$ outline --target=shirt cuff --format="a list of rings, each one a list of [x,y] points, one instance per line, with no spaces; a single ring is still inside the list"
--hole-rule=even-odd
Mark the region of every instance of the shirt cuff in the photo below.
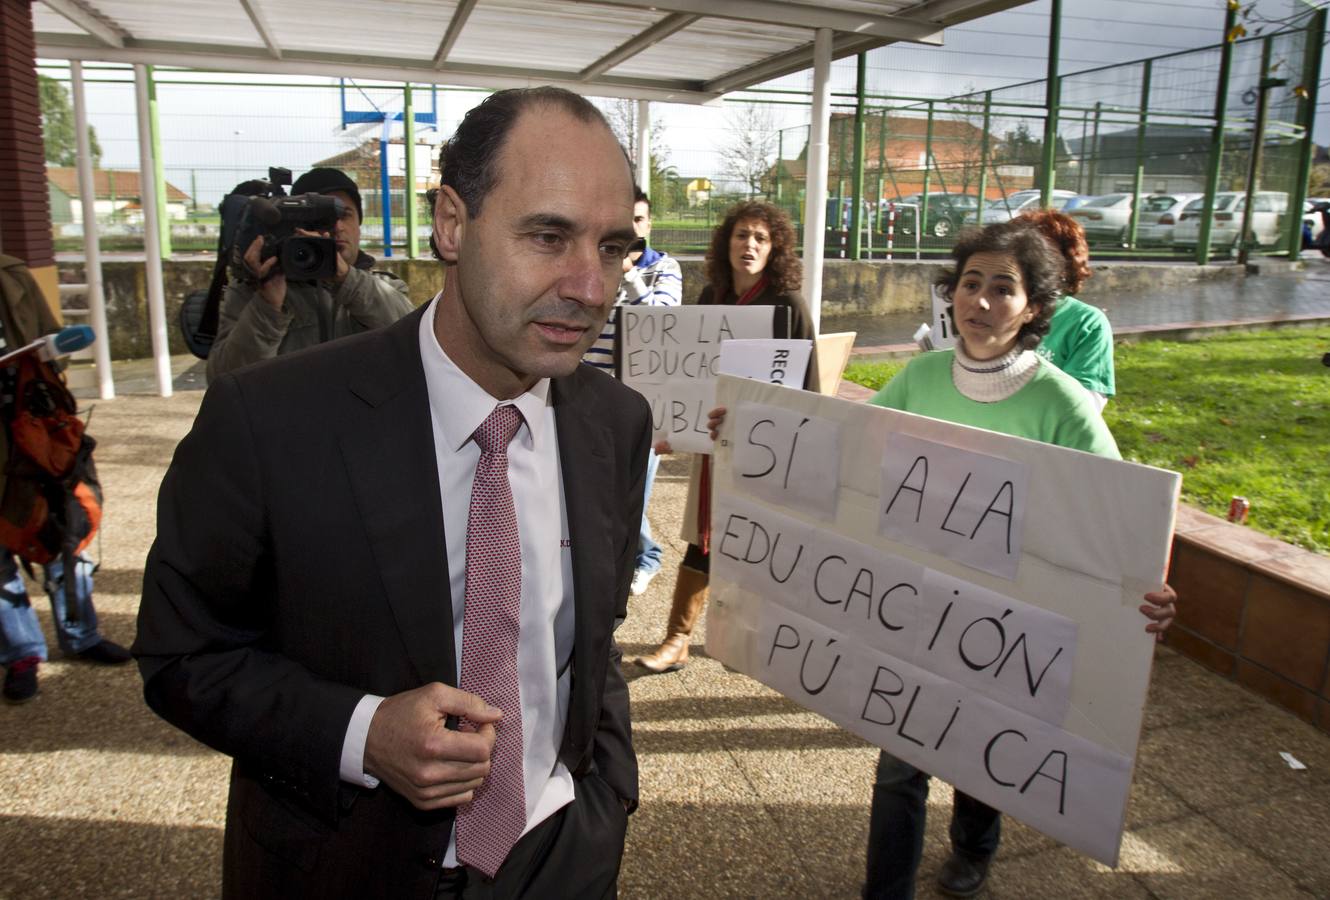
[[[380,780],[364,772],[364,754],[370,723],[379,705],[385,698],[373,695],[365,694],[358,703],[348,724],[341,755],[339,772],[341,780],[370,789],[377,788]]]

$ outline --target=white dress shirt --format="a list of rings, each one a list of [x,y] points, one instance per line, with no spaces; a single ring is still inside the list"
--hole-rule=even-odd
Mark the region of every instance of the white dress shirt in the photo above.
[[[508,472],[518,524],[522,566],[518,674],[522,716],[524,781],[528,831],[574,799],[573,776],[557,757],[569,706],[574,628],[571,551],[549,379],[543,379],[512,402],[524,419],[508,450]],[[468,377],[443,353],[432,328],[439,300],[436,296],[421,321],[420,344],[431,414],[442,502],[447,554],[460,684],[465,598],[466,537],[471,491],[480,450],[472,435],[497,406],[503,405]],[[340,766],[341,779],[374,788],[378,781],[363,772],[363,754],[370,721],[382,698],[367,694],[359,703],[348,726]],[[443,865],[456,866],[455,836],[449,843]]]

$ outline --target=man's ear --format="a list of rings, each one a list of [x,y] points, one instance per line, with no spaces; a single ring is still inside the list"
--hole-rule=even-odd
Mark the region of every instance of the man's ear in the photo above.
[[[439,188],[435,202],[432,234],[435,245],[440,256],[446,262],[456,262],[468,220],[468,214],[464,203],[456,192],[451,186],[444,185]]]

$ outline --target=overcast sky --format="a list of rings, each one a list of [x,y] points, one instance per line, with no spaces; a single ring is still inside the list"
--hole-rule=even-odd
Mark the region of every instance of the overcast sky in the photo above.
[[[379,133],[366,127],[349,133],[340,129],[340,107],[335,86],[318,89],[164,85],[158,92],[167,180],[211,204],[239,180],[264,174],[267,164],[287,165],[296,172]],[[869,53],[869,92],[939,98],[1043,78],[1046,73],[1050,0],[1039,0],[947,31],[943,48],[898,44]],[[1066,73],[1215,44],[1222,36],[1225,0],[1064,0],[1060,71]],[[719,166],[718,147],[729,139],[727,120],[732,110],[653,103],[652,116],[664,122],[668,161],[681,174],[714,176]],[[90,118],[104,151],[104,167],[138,168],[132,84],[88,85]],[[1204,70],[1181,65],[1171,74],[1158,67],[1155,81],[1162,92],[1170,84],[1179,96],[1188,92],[1212,104],[1213,80]],[[441,91],[438,140],[481,95],[474,91]],[[1279,19],[1310,6],[1303,0],[1261,0],[1256,9],[1262,18]],[[851,58],[833,64],[833,91],[853,93],[856,62]],[[781,105],[772,111],[780,127],[806,126],[807,108]],[[1315,135],[1322,145],[1330,142],[1330,88],[1323,91]],[[1107,94],[1118,79],[1122,94],[1136,91],[1126,73],[1089,80]],[[351,102],[362,107],[390,103],[388,96],[371,88],[351,94]],[[811,72],[782,79],[777,86],[802,90],[811,89]],[[796,157],[803,144],[801,135],[790,132],[785,157]],[[1241,79],[1248,76],[1236,72],[1234,105],[1240,107]],[[428,93],[417,101],[417,109],[429,106]]]

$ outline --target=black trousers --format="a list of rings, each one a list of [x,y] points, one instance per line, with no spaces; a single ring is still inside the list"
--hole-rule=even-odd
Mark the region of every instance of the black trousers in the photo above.
[[[436,895],[437,900],[499,900],[577,898],[617,898],[617,879],[626,835],[627,813],[620,799],[601,777],[591,774],[576,780],[574,800],[523,836],[514,847],[492,880],[469,868],[441,874]]]

